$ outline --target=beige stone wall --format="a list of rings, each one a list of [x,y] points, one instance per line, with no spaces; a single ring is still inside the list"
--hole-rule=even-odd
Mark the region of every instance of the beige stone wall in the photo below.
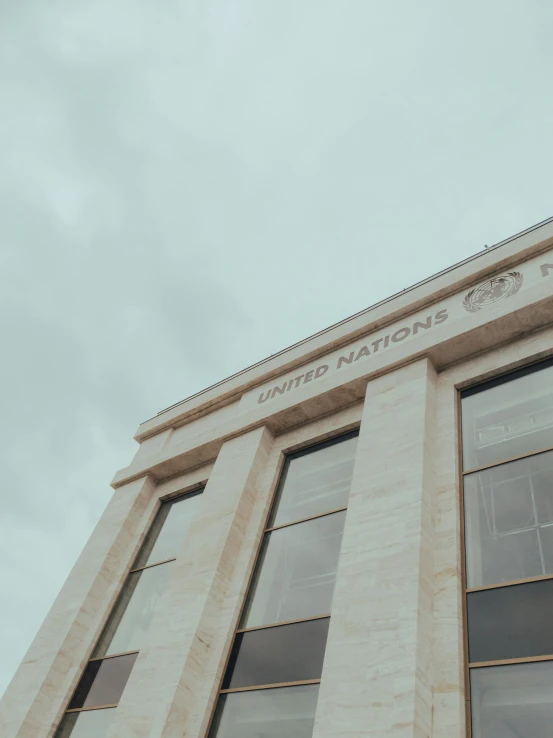
[[[435,499],[436,375],[429,361],[422,360],[368,384],[358,444],[333,606],[314,734],[314,738],[417,737],[431,735],[432,715],[431,657],[433,632],[433,554],[434,540],[432,508]]]
[[[436,490],[433,508],[434,526],[434,614],[433,637],[433,736],[446,736],[450,738],[460,738],[465,735],[465,703],[463,642],[461,545],[458,442],[457,425],[458,394],[451,377],[447,373],[439,375],[437,387],[436,448]]]

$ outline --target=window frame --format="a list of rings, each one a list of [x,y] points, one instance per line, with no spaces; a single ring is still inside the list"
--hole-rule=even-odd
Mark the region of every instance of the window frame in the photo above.
[[[455,407],[457,418],[456,426],[457,438],[457,470],[459,497],[461,560],[461,596],[462,602],[464,686],[465,694],[465,717],[467,738],[472,738],[471,682],[470,677],[471,670],[520,664],[527,664],[548,661],[553,662],[553,654],[528,657],[479,662],[469,662],[469,651],[468,610],[467,604],[468,595],[474,592],[484,591],[553,579],[553,574],[514,580],[469,588],[467,584],[467,563],[465,489],[465,477],[490,469],[553,451],[553,446],[540,449],[474,468],[464,469],[463,426],[462,400],[494,388],[517,380],[553,366],[553,356],[543,358],[530,357],[524,365],[510,369],[501,366],[490,379],[463,382],[455,387],[456,400]]]
[[[206,483],[197,483],[186,489],[164,496],[158,497],[152,510],[150,520],[143,530],[127,569],[121,579],[117,594],[111,605],[107,607],[98,635],[89,651],[89,655],[84,665],[80,671],[74,687],[70,693],[58,722],[54,736],[57,736],[66,715],[97,710],[110,709],[116,709],[119,703],[73,708],[69,707],[75,696],[89,664],[123,656],[134,655],[138,658],[139,649],[99,656],[93,656],[97,649],[109,624],[111,618],[115,612],[131,574],[161,565],[176,561],[176,557],[138,567],[134,566],[140,554],[149,534],[156,522],[158,516],[163,505],[167,504],[171,505],[182,500],[199,496],[205,491]],[[134,661],[123,691],[123,693],[134,666]],[[159,529],[158,536],[162,529]]]
[[[231,689],[223,689],[223,685],[229,665],[237,635],[243,633],[322,619],[331,619],[331,612],[309,617],[242,628],[240,626],[249,598],[250,592],[263,548],[265,537],[273,531],[294,525],[300,525],[308,521],[340,512],[347,512],[348,506],[342,507],[275,526],[269,526],[280,490],[287,463],[293,460],[325,448],[353,438],[359,438],[361,419],[337,429],[323,436],[307,438],[298,444],[280,449],[268,499],[268,503],[263,517],[261,531],[257,541],[243,596],[222,663],[222,669],[205,732],[206,738],[210,737],[220,697],[234,693],[310,685],[320,685],[321,678],[263,685],[256,685]]]

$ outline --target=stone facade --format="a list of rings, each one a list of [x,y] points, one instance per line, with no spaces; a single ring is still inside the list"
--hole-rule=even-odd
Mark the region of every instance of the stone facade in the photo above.
[[[114,475],[112,499],[0,703],[0,735],[4,738],[52,738],[161,500],[205,484],[200,506],[155,614],[148,645],[139,654],[108,733],[110,738],[205,738],[285,454],[359,427],[359,435],[313,738],[461,738],[466,737],[461,524],[459,484],[458,389],[553,355],[553,222],[549,221],[295,346],[142,423],[136,435],[140,446],[131,464]],[[512,286],[497,279],[516,273]]]

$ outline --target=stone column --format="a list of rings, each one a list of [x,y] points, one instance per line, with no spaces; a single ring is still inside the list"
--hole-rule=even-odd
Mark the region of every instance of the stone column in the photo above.
[[[144,477],[117,489],[60,592],[0,703],[0,735],[6,738],[45,738],[50,737],[73,690],[98,636],[107,612],[115,597],[125,572],[134,556],[142,533],[148,522],[147,510],[152,501],[155,485],[149,477]]]
[[[424,359],[369,382],[367,389],[343,541],[313,738],[428,738],[432,733],[432,707],[431,668],[433,604],[433,536],[432,503],[435,492],[434,456],[436,374],[429,361]]]
[[[462,576],[461,511],[459,488],[459,453],[456,415],[457,391],[454,385],[459,374],[454,370],[440,374],[438,384],[437,441],[437,492],[434,508],[434,593],[433,696],[433,732],[436,737],[461,738],[466,735],[465,675],[463,629],[463,604],[464,594]]]
[[[245,539],[251,548],[253,544],[248,536],[248,525],[256,504],[258,479],[266,464],[273,439],[268,430],[260,428],[228,441],[222,446],[185,542],[179,553],[151,627],[149,643],[141,650],[119,704],[107,738],[189,738],[197,729],[197,715],[208,710],[216,692],[224,655],[219,635],[222,630],[228,631],[227,643],[234,626],[232,611],[225,605]],[[216,675],[208,666],[212,648],[220,648],[219,660],[221,665]]]

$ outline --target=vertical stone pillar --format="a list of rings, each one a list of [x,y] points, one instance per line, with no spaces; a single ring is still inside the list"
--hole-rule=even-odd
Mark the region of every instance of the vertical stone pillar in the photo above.
[[[429,361],[424,359],[369,382],[367,388],[342,547],[313,738],[428,738],[432,732],[432,706],[431,669],[433,606],[433,535],[432,502],[435,491],[434,455],[436,374]]]
[[[178,556],[155,616],[148,645],[141,650],[123,694],[113,722],[108,733],[108,738],[181,738],[192,735],[198,712],[206,711],[217,687],[215,674],[206,674],[212,644],[221,642],[216,637],[224,626],[230,632],[234,624],[225,603],[256,501],[258,478],[266,465],[273,438],[267,429],[260,428],[228,441],[222,446],[185,542]]]
[[[144,477],[117,489],[60,592],[0,703],[0,735],[6,738],[46,738],[50,736],[74,688],[101,628],[107,611],[136,550],[140,536],[148,522],[146,511],[152,500],[155,485],[150,478]]]
[[[465,675],[463,629],[463,600],[461,526],[461,511],[458,474],[460,465],[457,426],[457,391],[455,387],[456,371],[440,373],[438,385],[437,440],[437,492],[434,508],[434,611],[433,652],[433,729],[435,737],[460,738],[466,735]]]

